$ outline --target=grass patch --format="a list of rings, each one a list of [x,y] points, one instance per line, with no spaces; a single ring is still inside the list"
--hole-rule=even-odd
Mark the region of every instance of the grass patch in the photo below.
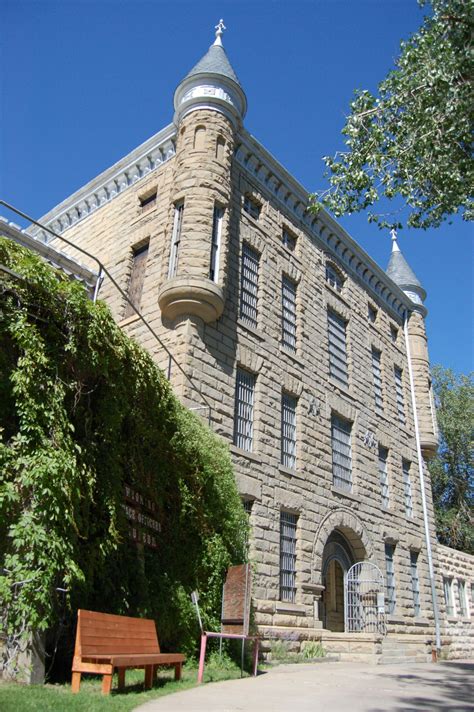
[[[114,676],[113,688],[110,696],[101,696],[101,677],[83,676],[80,691],[76,696],[72,694],[69,684],[54,685],[50,684],[40,685],[26,685],[15,683],[0,683],[0,708],[2,712],[76,712],[101,712],[106,710],[116,712],[129,712],[145,702],[179,691],[189,689],[197,685],[197,662],[191,661],[184,666],[181,682],[174,682],[174,671],[166,670],[160,671],[155,686],[150,690],[145,691],[143,686],[144,670],[128,670],[126,674],[126,688],[119,693],[117,689],[117,676]],[[211,653],[205,667],[204,682],[240,678],[240,668],[224,654],[221,662],[217,653]]]

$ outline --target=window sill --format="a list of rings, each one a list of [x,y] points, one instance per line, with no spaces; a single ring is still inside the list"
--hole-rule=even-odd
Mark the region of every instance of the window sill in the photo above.
[[[290,468],[281,464],[278,467],[279,471],[284,474],[293,477],[296,475],[296,468]]]
[[[397,624],[406,623],[406,619],[402,616],[393,614],[388,614],[387,617],[387,621],[389,624],[392,623]]]
[[[335,296],[349,309],[350,309],[350,305],[348,301],[342,296],[340,292],[336,290],[336,289],[326,282],[325,281],[325,286],[329,293]]]
[[[246,451],[241,449],[234,445],[230,445],[230,450],[234,455],[245,458],[254,462],[262,464],[262,458],[252,452]]]
[[[280,343],[279,348],[280,352],[288,357],[295,363],[301,367],[304,367],[304,363],[302,359],[298,356],[296,352],[293,352],[288,349]]]
[[[335,486],[331,486],[331,492],[336,495],[343,496],[352,500],[356,502],[361,502],[361,497],[358,495],[350,491],[339,488]]]
[[[136,215],[136,217],[131,220],[130,224],[131,228],[138,224],[146,218],[150,217],[154,217],[157,213],[158,209],[158,206],[154,206],[154,207],[147,210],[141,211]]]
[[[125,318],[119,322],[118,321],[118,325],[121,329],[122,328],[139,320],[140,319],[139,315],[135,314]]]
[[[357,399],[353,396],[350,390],[350,384],[345,385],[333,377],[329,375],[329,383],[336,389],[338,393],[354,401]]]
[[[430,621],[429,620],[425,618],[420,616],[421,617],[415,617],[413,623],[414,621],[414,625],[419,626],[428,626],[430,625]]]
[[[257,328],[250,325],[240,318],[238,318],[237,323],[239,327],[240,327],[261,341],[266,341],[265,335],[259,330]]]
[[[304,615],[306,612],[306,608],[302,605],[279,601],[275,603],[275,613],[283,613],[293,615]]]

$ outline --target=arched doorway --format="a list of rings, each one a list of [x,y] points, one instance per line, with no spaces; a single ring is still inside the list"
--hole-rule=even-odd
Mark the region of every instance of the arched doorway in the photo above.
[[[334,530],[328,538],[323,551],[322,581],[325,588],[322,597],[322,612],[323,628],[335,632],[345,632],[345,579],[348,571],[355,562],[354,553],[348,541],[340,531]]]

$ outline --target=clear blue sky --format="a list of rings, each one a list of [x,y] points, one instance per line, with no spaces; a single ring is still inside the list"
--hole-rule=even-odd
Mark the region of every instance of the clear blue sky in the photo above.
[[[344,147],[340,133],[354,88],[375,89],[397,57],[400,40],[415,32],[423,16],[415,0],[190,0],[0,0],[2,116],[0,166],[0,196],[37,218],[172,120],[174,88],[214,40],[214,27],[221,16],[227,27],[223,43],[248,97],[247,129],[310,191],[325,186],[322,157]],[[473,226],[456,219],[452,225],[426,232],[404,230],[400,234],[400,247],[427,291],[428,329],[431,360],[465,373],[473,368]],[[347,230],[382,267],[386,267],[390,250],[390,237],[367,223],[364,216],[352,216],[341,221]]]

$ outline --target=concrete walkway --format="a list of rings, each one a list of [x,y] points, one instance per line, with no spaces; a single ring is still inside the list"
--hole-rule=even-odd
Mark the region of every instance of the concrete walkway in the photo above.
[[[474,661],[455,661],[450,663],[372,666],[356,663],[332,663],[281,665],[261,674],[255,678],[203,684],[196,688],[167,696],[140,706],[133,712],[390,712],[424,711],[429,712],[467,712],[474,709]]]

